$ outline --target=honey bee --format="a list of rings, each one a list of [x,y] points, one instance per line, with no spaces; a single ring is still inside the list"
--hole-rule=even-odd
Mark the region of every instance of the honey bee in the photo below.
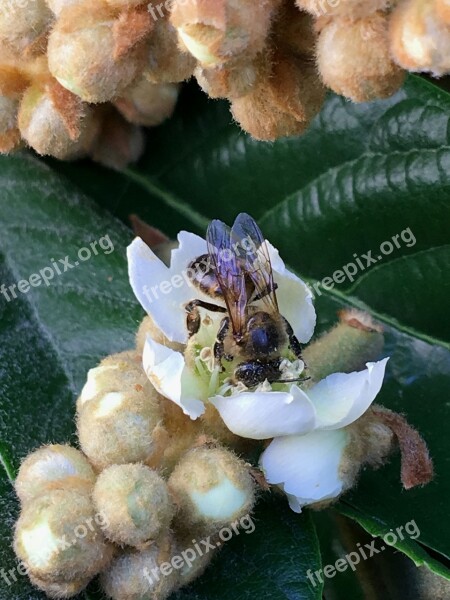
[[[206,238],[209,253],[196,258],[190,266],[194,275],[192,280],[195,286],[213,299],[221,299],[226,307],[198,299],[190,301],[185,307],[187,328],[190,336],[198,332],[201,322],[199,308],[226,314],[220,324],[213,350],[215,364],[224,372],[223,361],[241,360],[234,370],[234,381],[243,383],[247,387],[253,387],[267,380],[271,383],[288,381],[281,379],[282,354],[288,347],[297,358],[301,360],[301,346],[287,320],[280,314],[276,294],[277,286],[274,281],[269,253],[265,239],[254,219],[247,214],[241,213],[237,217],[231,229],[220,220],[213,220],[208,227]]]

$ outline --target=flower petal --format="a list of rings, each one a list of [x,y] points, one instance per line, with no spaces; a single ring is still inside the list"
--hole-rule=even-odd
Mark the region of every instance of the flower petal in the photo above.
[[[203,414],[205,410],[205,405],[194,392],[201,390],[201,382],[196,379],[194,374],[186,368],[185,361],[182,354],[156,342],[148,336],[144,347],[143,358],[143,367],[151,383],[160,394],[171,400],[181,407],[184,413],[194,420]]]
[[[136,238],[127,249],[129,276],[131,286],[137,298],[145,310],[152,318],[155,324],[169,340],[187,344],[188,336],[184,305],[194,298],[198,298],[211,301],[210,297],[204,294],[191,283],[191,275],[188,268],[192,261],[207,252],[206,242],[197,235],[183,231],[178,234],[179,247],[172,251],[170,268],[165,265],[140,238]]]
[[[305,433],[314,429],[315,419],[315,410],[307,395],[297,386],[293,385],[289,392],[242,392],[233,396],[226,397],[222,396],[216,396],[209,400],[217,409],[226,425],[234,434],[247,438],[260,440],[280,436],[290,435],[294,433]]]
[[[180,272],[188,267],[191,262],[202,255],[208,253],[206,241],[198,235],[184,231],[180,231],[177,237],[179,245],[172,251],[170,268],[175,272]]]
[[[335,373],[330,375],[311,388],[307,393],[317,412],[317,420],[316,429],[336,429],[344,427],[355,421],[367,411],[382,387],[388,357],[376,363],[367,363],[367,368],[361,372],[343,373]]]
[[[314,331],[316,320],[316,315],[313,303],[313,296],[309,287],[298,277],[293,273],[287,269],[277,250],[268,241],[267,243],[275,282],[278,286],[277,291],[277,298],[281,314],[286,318],[292,327],[296,336],[301,343],[305,343],[309,341]]]
[[[343,490],[343,483],[339,472],[342,455],[348,441],[348,434],[346,430],[340,429],[331,431],[315,431],[302,436],[288,436],[274,439],[260,457],[260,464],[269,483],[279,485],[287,495],[292,509],[296,512],[300,512],[302,507],[316,502],[337,497]]]

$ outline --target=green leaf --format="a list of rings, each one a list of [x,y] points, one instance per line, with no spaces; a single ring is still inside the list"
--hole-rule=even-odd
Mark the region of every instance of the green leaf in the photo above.
[[[319,536],[325,573],[319,573],[324,582],[324,597],[328,600],[365,600],[369,598],[373,600],[404,600],[404,598],[414,598],[418,600],[432,600],[447,597],[450,587],[450,582],[426,569],[417,569],[414,563],[406,556],[388,545],[381,539],[374,539],[356,522],[337,513],[333,510],[314,513],[314,521]]]
[[[447,401],[450,378],[450,322],[447,309],[450,285],[446,270],[450,257],[448,226],[450,215],[450,95],[421,78],[410,76],[402,90],[391,99],[356,106],[330,94],[322,111],[303,136],[268,144],[257,143],[231,125],[227,104],[195,100],[195,90],[189,89],[176,117],[165,126],[152,133],[149,152],[138,168],[117,176],[124,191],[129,185],[136,193],[114,204],[115,212],[123,218],[131,211],[173,235],[179,227],[201,232],[206,220],[216,216],[229,222],[243,209],[258,218],[265,234],[279,249],[285,261],[315,285],[320,330],[336,321],[336,311],[344,306],[364,307],[386,327],[386,354],[390,355],[387,382],[379,397],[380,403],[406,414],[427,440],[436,466],[436,480],[426,488],[404,492],[400,486],[398,458],[380,472],[365,472],[356,491],[344,500],[360,513],[364,527],[380,525],[395,528],[415,518],[421,532],[420,543],[436,552],[438,561],[450,556],[450,524],[447,515],[450,481],[447,465],[450,447],[446,424],[450,417],[450,405]],[[330,276],[354,262],[359,272],[339,283],[328,280],[329,290],[316,282]],[[65,174],[76,179],[76,167],[69,167]],[[370,250],[377,263],[371,265],[365,256]],[[426,563],[438,570],[433,560]],[[93,190],[100,202],[105,201]]]
[[[1,159],[0,183],[2,191],[0,206],[1,237],[0,244],[0,294],[0,460],[4,468],[0,474],[1,539],[0,564],[0,600],[43,600],[45,596],[32,588],[27,579],[17,572],[17,561],[11,548],[14,523],[20,510],[11,484],[23,457],[42,444],[69,441],[76,445],[74,426],[75,399],[85,380],[87,371],[104,356],[133,346],[135,331],[143,313],[135,300],[128,283],[125,248],[133,237],[131,232],[109,214],[101,210],[42,162],[24,155]],[[250,535],[241,534],[224,550],[221,558],[199,585],[182,592],[182,600],[225,597],[232,584],[245,597],[253,588],[258,596],[283,600],[320,600],[322,589],[309,586],[304,574],[308,568],[320,569],[320,556],[314,528],[307,514],[300,519],[284,507],[264,504],[257,515],[256,530]],[[23,292],[18,290],[17,283],[41,272],[41,285]],[[98,597],[95,584],[83,597],[88,600]],[[46,285],[42,277],[52,272],[54,277]]]

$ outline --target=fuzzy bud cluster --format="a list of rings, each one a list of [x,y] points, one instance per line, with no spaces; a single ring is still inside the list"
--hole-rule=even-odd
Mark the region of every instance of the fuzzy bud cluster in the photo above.
[[[155,127],[170,117],[175,107],[179,91],[178,83],[190,77],[195,67],[195,59],[177,48],[177,32],[167,18],[153,19],[147,3],[136,0],[100,0],[94,3],[84,0],[8,0],[0,9],[0,152],[7,153],[17,150],[23,142],[40,154],[70,160],[86,156],[113,168],[121,168],[140,157],[144,148],[144,139],[141,127]]]
[[[16,525],[14,548],[19,559],[23,562],[32,583],[52,598],[70,598],[76,596],[98,573],[103,591],[114,600],[162,600],[203,573],[215,553],[215,548],[205,553],[194,553],[193,545],[203,538],[211,535],[249,515],[255,502],[255,484],[249,467],[231,451],[207,439],[204,427],[168,410],[166,404],[173,404],[160,397],[150,383],[142,367],[141,337],[152,334],[162,340],[160,333],[147,318],[138,332],[136,349],[107,357],[96,367],[90,370],[77,402],[77,421],[78,439],[82,452],[67,445],[43,446],[24,460],[14,485],[23,509]]]
[[[87,379],[76,402],[78,440],[81,451],[66,445],[44,446],[27,457],[22,464],[14,486],[21,503],[21,513],[16,525],[14,547],[17,557],[23,562],[32,583],[52,598],[72,598],[82,591],[97,574],[102,588],[111,600],[163,600],[201,575],[224,542],[250,518],[256,500],[256,481],[264,489],[270,488],[262,473],[237,456],[236,451],[252,455],[263,450],[258,441],[241,438],[228,430],[215,407],[210,404],[198,419],[192,421],[178,405],[160,395],[150,382],[143,366],[143,344],[151,339],[182,353],[189,353],[191,345],[170,342],[149,316],[139,326],[134,349],[109,356],[88,372]],[[357,419],[337,432],[339,439],[333,450],[340,492],[320,497],[309,506],[320,510],[354,485],[361,470],[366,465],[377,468],[385,462],[397,443],[402,459],[402,481],[406,489],[429,482],[434,471],[426,444],[402,416],[381,407],[372,406]],[[383,343],[382,329],[366,314],[351,310],[342,312],[336,327],[310,344],[304,351],[312,385],[338,370],[357,370],[381,350]],[[160,233],[148,229],[165,255]],[[306,477],[315,475],[312,462],[304,471]],[[286,39],[286,45],[302,44],[294,36]],[[312,435],[328,435],[327,431],[315,431]],[[203,553],[201,541],[208,543]]]
[[[406,71],[424,71],[440,77],[450,71],[450,10],[448,0],[258,0],[172,0],[162,3],[134,0],[7,0],[0,9],[0,153],[16,151],[23,141],[37,152],[67,160],[87,156],[117,170],[139,158],[145,145],[141,128],[157,126],[172,115],[179,93],[179,83],[193,76],[211,98],[228,98],[233,118],[255,139],[268,141],[302,133],[321,108],[327,88],[357,103],[390,96],[400,88]],[[32,67],[41,58],[41,69]]]
[[[94,471],[84,455],[73,447],[62,445],[52,445],[43,447],[29,456],[22,464],[15,485],[22,508],[15,530],[14,548],[18,558],[22,561],[32,582],[52,598],[67,598],[77,594],[86,587],[90,580],[109,564],[113,556],[114,550],[104,537],[102,530],[102,521],[97,518],[91,496],[95,481]]]

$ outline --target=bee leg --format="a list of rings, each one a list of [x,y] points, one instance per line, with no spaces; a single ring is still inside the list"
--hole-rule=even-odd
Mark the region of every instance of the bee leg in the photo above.
[[[225,369],[221,362],[222,358],[229,359],[229,355],[225,355],[224,346],[224,340],[229,330],[230,326],[230,319],[227,315],[222,321],[218,331],[216,341],[214,345],[214,357],[217,365],[220,365],[222,373]]]
[[[191,337],[199,331],[201,323],[201,318],[200,313],[198,309],[200,307],[213,312],[226,312],[225,308],[214,304],[203,301],[199,299],[191,301],[185,305],[185,310],[187,314],[186,320],[186,324],[189,335]]]
[[[187,314],[186,319],[186,324],[189,336],[189,338],[198,332],[200,328],[201,322],[200,311],[199,313],[198,307],[187,307],[186,305],[186,310]]]
[[[287,334],[289,339],[289,347],[294,353],[298,359],[303,360],[302,355],[302,348],[299,341],[295,335],[291,325],[287,320],[287,319],[283,317]],[[306,363],[305,366],[306,368]]]

